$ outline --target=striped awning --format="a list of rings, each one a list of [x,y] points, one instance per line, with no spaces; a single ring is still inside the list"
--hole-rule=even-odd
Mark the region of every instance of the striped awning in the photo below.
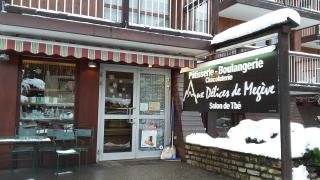
[[[141,64],[156,65],[161,66],[176,67],[180,68],[187,67],[191,68],[195,67],[196,63],[196,59],[194,58],[178,56],[173,56],[161,54],[157,54],[142,52],[121,50],[119,49],[114,49],[99,47],[57,42],[53,41],[49,41],[34,39],[0,35],[0,50],[13,50],[17,52],[28,52],[34,54],[43,54],[51,56],[56,55],[63,57],[86,58],[92,60],[96,60],[109,61]]]

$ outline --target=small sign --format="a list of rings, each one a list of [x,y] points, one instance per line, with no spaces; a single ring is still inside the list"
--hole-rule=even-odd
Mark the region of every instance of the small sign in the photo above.
[[[156,147],[157,139],[157,130],[142,130],[141,137],[141,147]]]
[[[268,46],[268,47],[255,50],[229,57],[211,61],[185,74],[184,86],[183,109],[185,111],[195,111],[206,112],[210,111],[237,112],[268,113],[274,113],[278,112],[278,90],[277,51],[275,46]]]
[[[149,111],[160,111],[160,102],[149,102]]]
[[[140,111],[144,111],[142,112],[148,111],[148,103],[140,103]]]

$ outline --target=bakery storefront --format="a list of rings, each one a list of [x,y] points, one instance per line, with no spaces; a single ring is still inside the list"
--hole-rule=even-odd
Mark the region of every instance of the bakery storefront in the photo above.
[[[195,62],[192,58],[179,57],[141,52],[121,50],[59,42],[9,36],[0,36],[0,52],[9,56],[9,60],[0,62],[0,81],[6,85],[3,89],[4,95],[0,95],[2,120],[5,125],[1,129],[2,135],[13,135],[17,127],[31,128],[36,127],[40,132],[45,133],[47,129],[71,129],[79,127],[93,128],[95,133],[93,146],[89,158],[90,162],[109,160],[159,157],[163,147],[169,144],[171,139],[170,119],[171,91],[172,82],[171,77],[173,70],[178,72],[181,67],[193,67]],[[8,152],[9,148],[2,148],[1,152]]]

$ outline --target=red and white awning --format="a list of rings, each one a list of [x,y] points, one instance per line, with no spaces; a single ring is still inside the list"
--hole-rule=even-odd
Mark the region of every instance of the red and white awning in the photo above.
[[[28,52],[34,54],[45,54],[50,56],[57,55],[62,57],[66,57],[85,58],[92,60],[96,60],[120,62],[130,63],[145,64],[163,66],[176,67],[180,68],[185,67],[194,68],[196,64],[196,59],[187,57],[166,55],[132,51],[127,51],[123,50],[106,48],[91,46],[79,45],[75,44],[41,40],[0,35],[0,50],[13,50],[17,52]]]

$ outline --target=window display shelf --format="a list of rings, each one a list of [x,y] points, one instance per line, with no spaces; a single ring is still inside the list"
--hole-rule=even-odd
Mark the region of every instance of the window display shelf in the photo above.
[[[57,104],[53,103],[25,103],[21,105],[26,106],[42,106],[57,107],[74,107],[74,103],[55,103]]]
[[[30,121],[45,122],[73,122],[73,119],[60,119],[56,117],[54,118],[20,118],[20,121]]]
[[[40,92],[38,91],[49,92],[66,92],[70,93],[70,90],[58,89],[42,89],[30,88],[32,89],[27,90],[31,92],[33,91]]]

